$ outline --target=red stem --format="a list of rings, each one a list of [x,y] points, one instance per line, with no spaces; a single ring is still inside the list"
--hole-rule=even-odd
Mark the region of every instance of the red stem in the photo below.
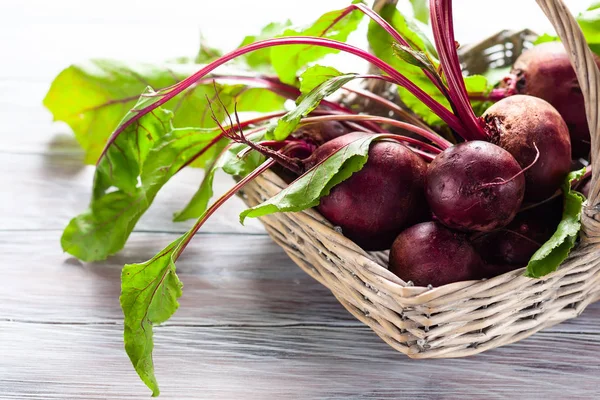
[[[172,86],[165,88],[154,94],[144,96],[149,97],[161,96],[159,100],[147,106],[135,111],[135,115],[116,129],[108,140],[102,153],[100,159],[104,156],[109,146],[115,141],[119,134],[135,121],[168,101],[202,78],[213,70],[227,62],[244,54],[261,49],[276,46],[298,44],[313,45],[331,48],[353,54],[368,61],[392,77],[396,83],[404,87],[420,100],[459,134],[465,133],[464,128],[459,119],[443,106],[387,63],[373,55],[356,47],[341,42],[328,39],[313,37],[281,37],[259,41],[233,51],[214,61],[184,80]]]
[[[440,64],[448,82],[450,99],[454,109],[460,118],[464,128],[463,134],[456,132],[466,140],[482,139],[486,140],[488,136],[484,130],[482,125],[471,107],[467,93],[457,52],[453,26],[452,5],[452,0],[430,0],[430,10],[431,22],[436,45],[440,59]]]
[[[468,95],[470,100],[481,101],[487,101],[496,102],[510,96],[514,94],[507,88],[493,88],[488,94],[482,93],[474,93],[470,92]]]
[[[399,106],[395,103],[387,99],[372,92],[364,90],[358,89],[342,87],[347,91],[368,99],[373,101],[381,105],[394,112],[409,122],[422,128],[430,131],[434,133],[429,126],[424,123],[415,116],[410,113]]]
[[[414,138],[396,134],[392,133],[388,133],[382,135],[382,136],[393,140],[405,144],[415,145],[428,152],[436,155],[442,152],[440,149],[429,144]]]
[[[384,29],[395,41],[404,46],[414,49],[408,41],[404,39],[398,31],[396,31],[394,27],[373,10],[363,4],[353,4],[346,9],[351,11],[357,9],[361,11]],[[445,87],[440,84],[439,80],[434,77],[429,71],[423,70],[424,73],[431,82],[441,91],[444,96],[448,97],[448,93]],[[336,23],[337,19],[333,22]]]
[[[284,97],[291,99],[296,99],[301,93],[298,88],[281,82],[278,78],[274,77],[261,76],[257,77],[238,75],[214,75],[207,78],[203,78],[196,82],[199,84],[212,82],[213,83],[217,82],[222,83],[229,81],[251,85],[254,87],[262,87]],[[337,111],[347,113],[356,113],[351,109],[337,103],[323,100],[320,103],[321,106]],[[378,75],[364,75],[363,78],[378,78],[383,80],[392,81],[389,77]],[[378,127],[374,124],[369,123],[369,129],[377,131]]]
[[[220,140],[224,137],[223,131],[221,132],[202,149],[189,160],[178,169],[180,170],[188,166],[204,154],[213,146]],[[244,127],[266,121],[267,120],[285,115],[286,112],[275,112],[273,113],[266,114],[259,117],[253,118],[240,122],[240,126]]]
[[[334,114],[325,116],[304,118],[301,123],[306,123],[337,120],[350,121],[371,121],[379,123],[383,123],[398,127],[414,133],[434,143],[442,149],[445,149],[452,146],[452,143],[440,136],[427,130],[406,122],[399,121],[389,118],[377,116],[365,115],[353,115]]]

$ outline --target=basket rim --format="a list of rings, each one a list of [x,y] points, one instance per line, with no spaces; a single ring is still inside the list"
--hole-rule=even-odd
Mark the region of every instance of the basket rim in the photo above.
[[[521,283],[534,279],[543,282],[559,278],[564,275],[564,264],[571,262],[577,262],[577,264],[585,264],[600,257],[600,248],[581,242],[577,244],[568,257],[555,271],[540,278],[531,278],[524,275],[525,267],[513,270],[488,279],[460,281],[436,287],[430,286],[417,286],[403,280],[377,261],[375,257],[364,250],[350,239],[345,236],[314,208],[292,213],[308,224],[318,224],[328,230],[328,234],[340,252],[350,251],[361,256],[360,265],[384,280],[387,289],[403,297],[407,303],[421,304],[426,301],[431,302],[440,297],[447,299],[450,294],[460,300],[463,291],[477,287],[479,292],[487,291],[508,284],[518,287]],[[267,170],[261,175],[256,183],[266,187],[275,186],[278,191],[286,187],[287,183],[271,170]],[[507,277],[511,278],[506,282]]]

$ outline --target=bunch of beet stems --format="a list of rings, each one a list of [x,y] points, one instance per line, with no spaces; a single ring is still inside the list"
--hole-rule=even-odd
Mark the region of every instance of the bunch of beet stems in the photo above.
[[[100,157],[104,157],[108,148],[129,125],[194,85],[209,82],[221,82],[234,81],[250,86],[263,87],[288,98],[294,98],[300,95],[299,89],[269,77],[225,76],[207,76],[216,68],[242,55],[258,50],[277,46],[296,45],[320,46],[352,54],[367,61],[387,75],[363,75],[367,79],[380,79],[405,88],[441,118],[453,132],[465,140],[488,140],[484,124],[475,114],[470,104],[457,53],[452,21],[452,0],[431,0],[430,5],[431,18],[435,43],[438,51],[441,75],[424,68],[423,72],[440,91],[450,103],[452,110],[448,109],[425,92],[392,66],[369,52],[345,43],[320,37],[300,36],[281,37],[259,41],[237,49],[210,63],[192,75],[176,84],[142,96],[157,98],[152,104],[132,111],[135,115],[116,129],[109,138]],[[318,108],[302,121],[300,125],[312,124],[327,121],[341,121],[360,131],[387,135],[385,139],[392,139],[408,146],[423,158],[428,161],[453,144],[411,116],[413,123],[405,122],[383,117],[357,114],[340,104],[323,100]],[[193,236],[213,213],[234,194],[274,164],[274,159],[269,159],[238,182],[220,198],[216,200],[196,222],[174,259],[175,261]],[[389,23],[371,9],[362,4],[353,4],[344,9],[338,18],[332,22],[325,32],[351,12],[357,10],[365,14],[385,30],[402,47],[416,51]],[[236,130],[243,136],[241,130],[283,116],[284,112],[277,112],[237,122],[221,127],[221,133],[196,155],[194,159],[200,156],[221,139],[239,137],[232,133]],[[292,154],[299,149],[295,139],[287,139],[279,146],[272,141],[262,142],[263,147],[271,146],[282,154]],[[403,116],[409,115],[396,105],[372,93],[354,90],[358,94],[369,98]],[[377,124],[387,124],[410,132],[424,139],[391,134]],[[246,134],[249,139],[267,128],[263,125],[254,128]]]

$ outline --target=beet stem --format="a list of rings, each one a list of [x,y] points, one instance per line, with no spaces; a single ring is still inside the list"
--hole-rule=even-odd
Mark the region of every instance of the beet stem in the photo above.
[[[387,133],[385,134],[380,134],[380,138],[381,137],[392,140],[406,145],[407,144],[415,145],[433,154],[433,155],[441,153],[443,151],[438,148],[414,138],[401,135],[393,133]]]
[[[429,140],[438,146],[443,150],[452,146],[452,143],[439,135],[409,123],[384,117],[368,115],[355,115],[333,114],[332,115],[313,117],[309,117],[302,120],[301,124],[306,123],[326,121],[333,121],[337,120],[344,121],[370,121],[392,125],[412,132],[424,138]]]
[[[400,44],[409,48],[414,49],[408,41],[404,39],[400,33],[390,24],[372,9],[363,4],[353,4],[347,8],[350,9],[358,9],[379,25]],[[447,88],[434,76],[428,71],[423,69],[424,73],[428,78],[448,100],[450,100]]]
[[[452,4],[452,0],[430,0],[430,13],[431,21],[435,42],[440,58],[440,65],[445,75],[449,88],[450,102],[461,120],[464,128],[464,134],[456,132],[466,140],[480,139],[485,140],[488,136],[484,130],[482,125],[473,110],[468,97],[456,48],[457,44],[454,33],[453,25]]]
[[[343,89],[349,92],[360,96],[373,101],[385,107],[399,115],[402,118],[413,124],[429,131],[435,133],[429,126],[424,123],[418,118],[406,110],[402,108],[395,103],[387,99],[372,92],[364,90],[359,89],[349,88],[343,87]]]
[[[147,106],[135,111],[135,115],[116,129],[109,138],[101,154],[98,162],[102,159],[110,145],[115,141],[119,134],[125,130],[129,125],[158,107],[188,88],[213,70],[229,61],[249,52],[276,46],[300,44],[305,45],[312,45],[331,48],[355,55],[368,61],[389,75],[400,85],[407,89],[459,134],[465,134],[465,128],[459,119],[451,112],[386,62],[359,48],[338,41],[317,37],[297,37],[289,36],[259,41],[237,49],[221,57],[175,85],[162,89],[152,94],[146,94],[145,97],[161,97],[157,101]]]
[[[271,158],[286,168],[296,173],[302,173],[303,169],[302,165],[300,161],[286,156],[265,146],[260,145],[249,140],[244,135],[237,110],[237,105],[234,106],[235,108],[234,112],[237,125],[237,131],[231,116],[229,112],[219,96],[217,94],[217,99],[225,113],[230,123],[230,127],[226,130],[216,116],[210,100],[206,96],[211,113],[212,119],[218,126],[226,137],[236,142],[244,144],[269,158]]]

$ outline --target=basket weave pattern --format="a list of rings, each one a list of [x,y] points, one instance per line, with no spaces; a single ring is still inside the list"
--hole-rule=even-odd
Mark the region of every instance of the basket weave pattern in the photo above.
[[[293,213],[280,213],[260,218],[269,234],[303,270],[329,289],[346,309],[368,326],[392,347],[414,358],[463,357],[520,340],[542,329],[577,316],[591,303],[600,299],[600,217],[598,213],[598,169],[594,164],[594,175],[590,197],[584,211],[582,240],[578,247],[557,271],[540,279],[531,279],[523,276],[524,269],[512,271],[489,280],[460,282],[435,288],[410,286],[388,270],[386,253],[367,253],[340,233],[315,210]],[[592,138],[593,159],[599,164],[600,126],[598,119],[599,111],[600,75],[575,21],[560,0],[536,0],[552,22],[572,57],[586,101],[586,107]],[[487,54],[486,66],[493,60],[507,64],[522,50],[528,32],[521,32],[517,42],[514,35],[502,33],[488,43],[473,46],[461,57],[474,72],[481,72],[473,54]],[[249,206],[254,206],[273,196],[286,186],[285,182],[272,172],[268,171],[245,187],[242,197]],[[498,49],[506,55],[506,48],[517,54],[507,60],[489,56],[495,51],[483,51],[499,44]]]

